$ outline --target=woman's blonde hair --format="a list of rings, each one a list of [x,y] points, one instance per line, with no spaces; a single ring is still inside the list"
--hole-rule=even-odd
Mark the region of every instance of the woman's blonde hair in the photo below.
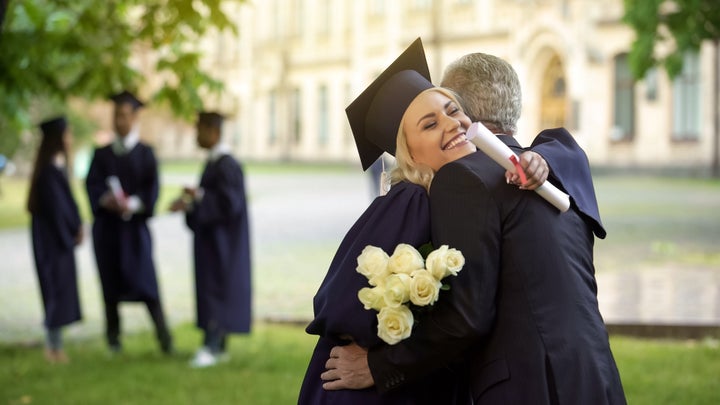
[[[396,139],[396,152],[395,154],[397,166],[391,171],[391,184],[395,184],[405,180],[423,186],[429,192],[430,185],[434,176],[434,170],[428,166],[417,163],[413,160],[412,155],[407,142],[407,137],[404,128],[405,115],[400,122]],[[428,92],[438,92],[448,97],[464,112],[463,108],[458,97],[452,90],[442,87],[432,87],[421,92],[418,96]]]

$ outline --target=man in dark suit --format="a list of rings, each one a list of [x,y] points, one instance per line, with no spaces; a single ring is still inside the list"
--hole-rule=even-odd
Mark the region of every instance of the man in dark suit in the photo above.
[[[606,236],[600,223],[586,157],[565,130],[551,130],[538,143],[558,144],[566,150],[558,155],[541,153],[552,169],[575,170],[581,175],[575,176],[566,171],[554,178],[578,183],[559,183],[571,195],[572,207],[562,214],[536,194],[523,192],[505,182],[503,168],[483,153],[472,153],[442,166],[436,173],[430,189],[432,236],[434,246],[448,245],[463,252],[466,262],[464,270],[449,281],[450,289],[420,321],[409,338],[395,345],[373,348],[368,352],[355,345],[333,348],[325,376],[327,389],[360,388],[375,384],[378,390],[385,392],[415,381],[432,370],[444,367],[465,368],[468,387],[468,404],[625,404],[623,388],[609,345],[608,337],[598,306],[593,261],[593,229],[600,238]],[[471,107],[466,109],[473,120],[480,120],[518,153],[522,150],[511,135],[519,113],[519,87],[517,100],[510,100],[512,92],[500,93],[505,100],[494,99],[496,116],[507,105],[517,104],[517,113],[495,120],[490,116],[474,115]],[[510,66],[496,58],[490,58],[489,67],[509,73]],[[515,80],[491,80],[507,87],[518,86]],[[564,167],[563,155],[579,167]]]
[[[517,122],[521,116],[522,99],[520,83],[516,73],[510,64],[495,56],[483,53],[472,53],[459,58],[448,66],[444,73],[441,86],[454,90],[462,99],[465,112],[473,122],[481,122],[492,132],[497,135],[516,136]],[[569,132],[563,128],[555,128],[542,131],[533,141],[530,147],[525,149],[539,153],[546,161],[550,168],[549,180],[571,196],[574,205],[589,224],[597,237],[603,239],[606,235],[600,217],[588,160],[586,155]],[[531,155],[520,155],[520,160],[525,159]]]
[[[197,326],[205,332],[203,344],[189,364],[197,368],[212,366],[227,357],[225,341],[228,333],[249,333],[251,325],[251,280],[249,226],[242,167],[230,154],[229,148],[221,140],[223,116],[214,112],[201,112],[198,117],[197,138],[198,146],[209,151],[209,158],[198,188],[186,188],[182,197],[172,203],[171,210],[185,212],[187,225],[194,232],[194,250],[197,314]]]
[[[106,338],[112,354],[121,352],[119,303],[125,301],[144,302],[156,328],[156,333],[162,351],[167,354],[172,352],[172,340],[166,324],[159,294],[155,268],[152,257],[152,241],[147,221],[153,214],[159,190],[157,162],[153,150],[140,140],[137,126],[138,110],[144,105],[132,94],[126,91],[110,98],[114,101],[114,123],[116,138],[110,145],[96,149],[87,175],[86,186],[94,218],[92,233],[96,260],[102,286],[106,318]]]

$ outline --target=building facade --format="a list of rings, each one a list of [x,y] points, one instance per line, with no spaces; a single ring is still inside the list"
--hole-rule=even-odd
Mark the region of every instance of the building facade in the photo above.
[[[439,84],[444,66],[466,53],[483,52],[500,56],[516,68],[523,88],[523,110],[517,138],[525,145],[543,128],[562,126],[568,128],[587,153],[593,165],[623,167],[710,167],[713,155],[714,48],[705,44],[698,54],[687,55],[683,73],[671,82],[664,70],[652,70],[642,81],[635,81],[630,73],[627,57],[635,33],[622,22],[623,0],[566,0],[264,0],[235,5],[230,12],[239,27],[238,35],[224,34],[206,38],[201,46],[206,53],[205,66],[225,83],[225,94],[208,100],[208,106],[232,115],[224,127],[226,140],[241,158],[260,161],[359,162],[344,109],[414,38],[422,37],[434,82]],[[169,158],[196,156],[193,127],[152,109],[142,118],[161,157]]]

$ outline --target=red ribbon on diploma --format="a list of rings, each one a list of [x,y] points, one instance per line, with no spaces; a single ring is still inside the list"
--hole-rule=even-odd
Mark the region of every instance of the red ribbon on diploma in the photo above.
[[[509,158],[515,167],[518,175],[520,176],[521,184],[524,184],[523,185],[527,182],[527,178],[522,167],[519,162],[516,155],[512,154]]]

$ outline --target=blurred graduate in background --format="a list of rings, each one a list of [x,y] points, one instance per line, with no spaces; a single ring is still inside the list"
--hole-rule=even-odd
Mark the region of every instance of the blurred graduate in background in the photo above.
[[[120,320],[118,306],[120,302],[144,302],[155,326],[161,350],[167,354],[172,353],[172,341],[163,312],[152,254],[152,238],[146,222],[153,214],[159,191],[159,182],[157,162],[152,148],[140,141],[137,124],[139,108],[144,105],[132,94],[125,91],[112,97],[114,104],[114,128],[117,136],[111,144],[95,150],[86,180],[86,185],[90,203],[94,216],[93,237],[96,260],[102,286],[106,318],[106,339],[112,354],[122,351],[120,336]]]
[[[175,212],[186,212],[186,224],[194,232],[194,253],[196,292],[197,326],[204,331],[203,344],[190,362],[191,367],[208,367],[228,358],[226,350],[226,338],[229,333],[249,333],[251,325],[251,280],[249,226],[243,171],[237,160],[231,155],[228,146],[221,141],[223,116],[214,112],[200,112],[197,124],[197,142],[200,147],[207,150],[209,154],[198,188],[185,187],[181,197],[172,203],[171,210]]]
[[[65,117],[58,117],[44,122],[40,126],[42,138],[37,154],[32,174],[27,207],[31,215],[31,230],[34,256],[45,315],[44,325],[46,329],[45,358],[52,363],[65,363],[69,360],[63,349],[62,334],[61,328],[82,319],[77,284],[76,265],[74,249],[83,239],[82,222],[70,188],[68,177],[69,154],[72,136],[69,130]]]

